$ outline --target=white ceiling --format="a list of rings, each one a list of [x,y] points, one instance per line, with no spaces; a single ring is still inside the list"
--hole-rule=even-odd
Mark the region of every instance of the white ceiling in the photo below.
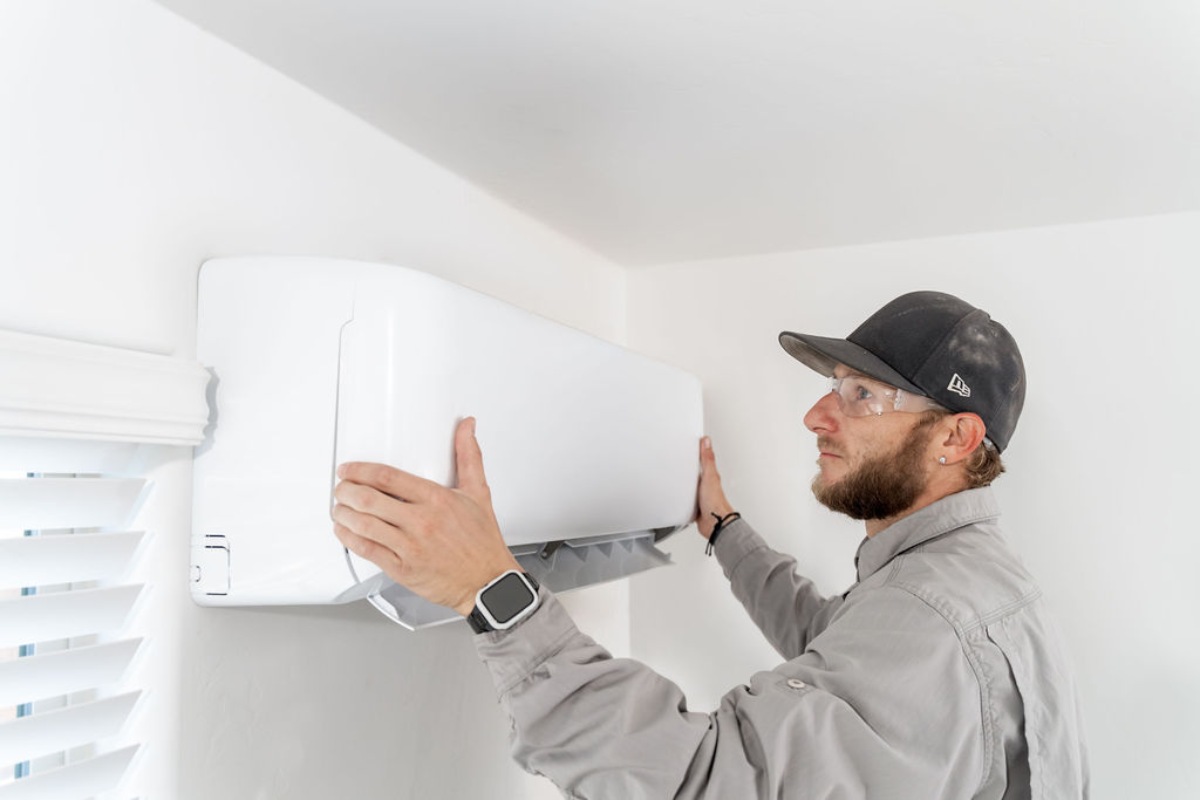
[[[158,1],[367,120],[419,152],[620,264],[636,265],[1124,217],[1200,208],[1200,3],[1195,0],[1010,0],[1004,3],[951,0],[169,0]]]

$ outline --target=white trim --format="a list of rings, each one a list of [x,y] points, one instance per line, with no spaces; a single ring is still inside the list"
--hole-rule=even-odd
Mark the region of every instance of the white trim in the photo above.
[[[194,446],[201,442],[208,419],[206,391],[210,373],[196,362],[155,354],[0,330],[0,435],[62,437]]]

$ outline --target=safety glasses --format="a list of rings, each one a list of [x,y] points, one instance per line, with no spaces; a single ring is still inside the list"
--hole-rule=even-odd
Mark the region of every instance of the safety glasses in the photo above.
[[[879,416],[886,413],[899,412],[917,412],[941,408],[936,403],[924,396],[915,394],[857,374],[851,374],[840,378],[835,376],[830,378],[831,391],[838,399],[839,407],[842,413],[851,417]]]

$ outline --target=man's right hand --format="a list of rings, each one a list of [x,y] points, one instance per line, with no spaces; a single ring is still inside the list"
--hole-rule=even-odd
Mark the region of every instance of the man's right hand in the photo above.
[[[704,436],[700,443],[700,458],[701,470],[697,494],[697,516],[695,520],[700,533],[706,540],[710,537],[718,517],[723,517],[735,511],[726,498],[721,485],[721,479],[716,466],[715,457],[710,437]]]

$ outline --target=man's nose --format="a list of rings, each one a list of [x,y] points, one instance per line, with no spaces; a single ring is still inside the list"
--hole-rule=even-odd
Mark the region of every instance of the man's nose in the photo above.
[[[805,415],[804,422],[806,428],[815,433],[821,431],[832,431],[837,429],[837,418],[840,413],[838,398],[834,392],[830,391],[821,396]]]

